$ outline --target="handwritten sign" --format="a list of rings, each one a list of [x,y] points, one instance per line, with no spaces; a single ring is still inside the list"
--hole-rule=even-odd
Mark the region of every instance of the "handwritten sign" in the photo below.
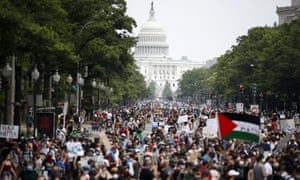
[[[19,131],[19,126],[9,125],[1,124],[0,129],[0,138],[5,138],[18,139]]]

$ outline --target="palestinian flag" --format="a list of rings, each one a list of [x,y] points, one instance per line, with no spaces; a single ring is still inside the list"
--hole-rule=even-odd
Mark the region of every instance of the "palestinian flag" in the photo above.
[[[260,125],[260,121],[259,117],[245,114],[227,113],[218,113],[217,116],[218,121],[219,125],[219,134],[221,139],[234,139],[232,138],[247,140],[257,142],[259,141],[259,133],[260,135],[259,129]]]

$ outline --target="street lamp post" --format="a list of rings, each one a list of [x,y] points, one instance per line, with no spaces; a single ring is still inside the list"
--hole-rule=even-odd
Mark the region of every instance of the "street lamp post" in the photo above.
[[[256,103],[256,92],[257,94],[256,90],[257,91],[256,87],[256,83],[254,82],[252,85],[252,90],[253,104],[254,106]],[[254,75],[255,72],[254,71],[255,65],[254,64],[250,64],[251,70],[252,68],[252,72]]]
[[[95,79],[93,79],[92,82],[92,88],[93,86],[92,93],[92,98],[91,96],[92,100],[93,110],[92,109],[93,119],[94,117],[95,103],[94,92],[94,88],[98,87],[97,86],[97,83]]]
[[[275,104],[276,102],[275,106],[275,110],[277,113],[278,105],[278,94],[275,94],[275,100],[276,100]]]
[[[260,99],[259,97],[260,106],[259,104],[260,114],[263,110],[263,106],[262,108],[264,98],[263,100],[263,95],[262,91],[259,95]]]
[[[113,88],[110,88],[110,103],[113,108]]]
[[[37,137],[37,116],[36,118],[37,112],[36,114],[37,109],[36,104],[37,104],[36,100],[37,102],[36,98],[37,92],[37,81],[39,78],[40,74],[37,68],[37,66],[35,66],[34,70],[33,70],[31,75],[34,81],[34,86],[33,101],[33,112],[34,128],[34,136]]]
[[[68,109],[67,116],[70,112],[71,107],[70,102],[71,88],[72,81],[73,83],[73,79],[71,75],[72,74],[69,74],[66,81],[67,81],[68,85],[69,85],[68,90],[68,96],[67,101],[68,105]]]
[[[256,103],[256,92],[257,94],[256,90],[257,92],[256,87],[256,83],[254,83],[252,84],[252,88],[253,102],[254,106]]]
[[[98,101],[100,102],[98,102],[100,109],[102,107],[101,104],[101,99],[100,94],[101,90],[105,91],[105,88],[104,83],[99,82],[99,86],[98,97]],[[104,102],[105,92],[104,95],[102,99],[103,99],[103,103]]]
[[[9,86],[8,79],[11,75],[12,69],[9,63],[7,63],[5,67],[2,70],[2,74],[4,78],[4,81],[1,83],[3,83],[3,87],[5,91],[5,103],[4,108],[5,106],[4,115],[4,124],[7,124],[8,123],[7,119],[8,105],[9,107],[8,98],[8,94]]]
[[[78,89],[77,100],[77,112],[79,117],[80,115],[81,109],[81,105],[82,93],[81,86],[85,85],[84,84],[84,80],[81,75],[82,74],[78,73],[77,78]]]
[[[57,100],[58,95],[57,97],[58,93],[58,83],[60,80],[60,76],[58,72],[58,70],[55,71],[57,72],[53,75],[53,79],[55,83],[55,107],[57,106],[58,98]]]

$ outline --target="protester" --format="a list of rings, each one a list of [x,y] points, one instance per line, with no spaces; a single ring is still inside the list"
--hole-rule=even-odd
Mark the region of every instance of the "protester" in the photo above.
[[[6,154],[10,154],[12,167],[9,177],[17,176],[21,178],[26,177],[25,172],[29,172],[37,179],[45,179],[50,180],[54,179],[81,180],[127,179],[131,180],[135,179],[188,180],[201,179],[218,180],[229,179],[240,180],[244,179],[251,180],[262,179],[266,180],[284,178],[296,178],[300,176],[300,161],[299,132],[295,130],[287,132],[279,128],[278,124],[274,127],[265,125],[260,131],[260,142],[252,142],[237,138],[223,139],[210,135],[206,128],[213,120],[215,111],[206,107],[202,108],[184,105],[173,108],[163,108],[153,105],[146,109],[136,106],[124,107],[98,113],[102,115],[90,121],[86,119],[84,123],[80,125],[80,129],[73,125],[69,126],[75,117],[66,118],[66,129],[62,124],[58,125],[54,136],[43,134],[39,137],[26,136],[22,135],[20,139],[14,140],[0,141],[1,157],[6,157]],[[274,115],[270,112],[265,121],[271,122]],[[0,171],[2,176],[9,174],[4,173],[6,168]],[[96,124],[102,126],[101,128],[92,128]],[[32,163],[33,171],[29,168]],[[2,164],[7,161],[3,159]]]
[[[34,165],[32,161],[28,161],[24,170],[20,172],[19,177],[18,175],[18,180],[35,180],[37,179],[39,175],[38,174],[34,169]]]
[[[256,164],[254,165],[253,172],[253,176],[255,180],[264,180],[267,175],[266,169],[264,165],[263,164],[263,157],[264,159],[263,155],[258,155],[258,157],[256,159]]]
[[[7,154],[4,160],[2,161],[0,169],[0,173],[3,180],[13,180],[13,177],[17,177],[17,175],[14,169],[13,163],[12,163],[10,154]]]
[[[29,136],[32,131],[33,123],[33,118],[32,111],[28,111],[27,115],[26,116],[26,124],[27,136]]]

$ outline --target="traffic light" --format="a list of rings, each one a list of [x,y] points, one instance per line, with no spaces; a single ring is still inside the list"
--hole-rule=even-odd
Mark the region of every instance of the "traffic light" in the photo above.
[[[244,90],[244,86],[240,84],[239,89],[241,94],[243,94]]]

